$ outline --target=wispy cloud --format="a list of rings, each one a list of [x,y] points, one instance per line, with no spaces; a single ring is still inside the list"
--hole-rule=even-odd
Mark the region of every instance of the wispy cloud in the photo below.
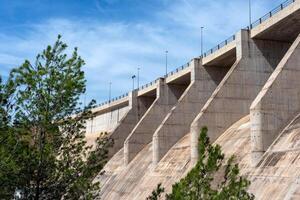
[[[88,82],[87,99],[94,99],[101,101],[108,99],[108,84],[112,81],[113,95],[115,96],[127,92],[132,88],[131,75],[137,72],[137,67],[141,67],[141,84],[151,81],[164,74],[164,52],[167,48],[169,52],[170,70],[183,64],[200,53],[200,27],[205,25],[205,47],[208,48],[233,34],[240,28],[247,25],[248,21],[247,4],[245,0],[219,1],[185,0],[165,0],[162,9],[153,10],[151,17],[141,22],[129,22],[121,19],[112,21],[87,17],[77,20],[70,18],[50,18],[41,22],[28,25],[24,28],[24,34],[16,33],[0,33],[0,74],[5,75],[10,67],[20,65],[25,58],[33,60],[35,55],[43,49],[46,45],[54,42],[58,34],[62,34],[63,40],[73,47],[79,47],[79,52],[86,62],[85,71]],[[255,1],[253,8],[253,16],[259,16],[274,6],[270,1]],[[106,8],[101,7],[101,1],[95,1],[98,10],[104,13]]]

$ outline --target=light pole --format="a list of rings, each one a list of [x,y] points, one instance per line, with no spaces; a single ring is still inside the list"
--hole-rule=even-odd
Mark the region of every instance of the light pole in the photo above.
[[[168,50],[166,50],[165,53],[165,68],[166,72],[165,75],[167,78],[168,70]]]
[[[139,74],[140,68],[138,66],[137,71],[137,88],[139,88],[140,82],[139,84],[140,79],[140,75]]]
[[[133,88],[132,91],[134,91],[134,80],[136,77],[134,74],[132,77],[133,84]]]
[[[109,82],[109,102],[111,102],[111,88],[112,82]]]
[[[252,9],[251,6],[252,8],[251,1],[251,0],[249,0],[249,31],[251,29],[252,17]]]
[[[205,27],[201,27],[201,58],[203,55],[203,28]]]

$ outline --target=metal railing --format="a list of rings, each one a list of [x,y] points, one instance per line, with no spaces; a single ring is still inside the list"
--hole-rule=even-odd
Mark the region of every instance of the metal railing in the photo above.
[[[142,90],[151,86],[157,83],[158,81],[158,79],[155,80],[151,82],[141,86],[142,87],[137,88],[138,91]]]
[[[190,65],[190,63],[187,63],[183,65],[170,72],[164,76],[166,78],[171,76],[189,67]]]
[[[129,96],[129,93],[125,93],[125,94],[119,96],[111,99],[111,100],[106,101],[96,105],[95,107],[100,107],[111,103],[118,100],[125,98]]]
[[[235,35],[233,35],[227,39],[216,46],[212,48],[206,52],[201,56],[202,58],[206,57],[211,54],[215,52],[221,48],[225,46],[234,41],[235,41]]]
[[[272,10],[268,13],[252,23],[250,26],[250,29],[252,29],[259,25],[263,22],[270,18],[274,15],[276,14],[287,7],[295,2],[295,0],[288,0],[284,2]],[[249,29],[249,25],[247,28]]]

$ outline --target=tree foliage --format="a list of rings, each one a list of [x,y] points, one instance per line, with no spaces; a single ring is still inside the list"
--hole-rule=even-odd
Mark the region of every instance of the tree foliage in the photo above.
[[[103,167],[107,159],[107,149],[113,142],[104,135],[101,135],[95,147],[87,146],[85,138],[85,126],[86,120],[92,117],[91,108],[95,104],[94,100],[87,106],[82,109],[79,99],[86,90],[85,86],[86,82],[82,68],[84,61],[78,54],[76,47],[70,57],[65,53],[67,45],[61,41],[61,37],[59,35],[57,40],[53,46],[48,46],[42,53],[37,55],[34,65],[27,60],[19,67],[12,70],[6,83],[0,82],[0,138],[1,142],[0,153],[0,198],[10,198],[18,192],[22,199],[93,199],[95,190],[99,188],[99,183],[93,181],[95,177]]]
[[[198,148],[199,158],[195,167],[188,173],[186,177],[182,179],[177,183],[172,186],[172,192],[166,195],[166,200],[216,200],[231,199],[248,200],[255,199],[253,195],[248,193],[247,190],[250,184],[250,181],[240,175],[238,164],[234,162],[236,161],[233,155],[226,161],[220,146],[211,144],[207,135],[207,128],[203,128],[201,131],[198,143]],[[157,190],[157,188],[152,195],[147,198],[151,199],[154,195],[159,197],[163,193],[164,189]]]

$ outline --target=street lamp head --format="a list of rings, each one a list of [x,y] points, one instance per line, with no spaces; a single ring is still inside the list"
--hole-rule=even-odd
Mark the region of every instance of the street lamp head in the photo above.
[[[136,78],[135,74],[134,76],[133,74],[132,79]]]

